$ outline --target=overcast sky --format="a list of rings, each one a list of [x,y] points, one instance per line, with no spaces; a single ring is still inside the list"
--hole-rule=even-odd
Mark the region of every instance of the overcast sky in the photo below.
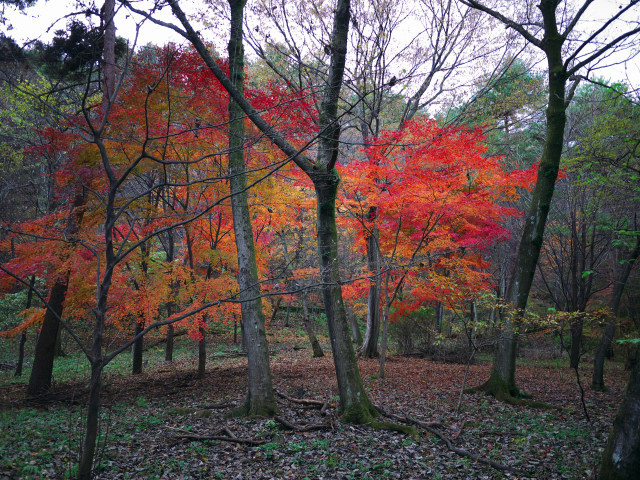
[[[56,30],[65,29],[66,23],[71,19],[70,15],[75,9],[75,2],[67,0],[41,0],[33,7],[20,11],[2,4],[0,12],[0,17],[5,21],[0,26],[2,32],[13,38],[20,43],[24,43],[30,40],[50,41]],[[628,82],[634,88],[640,88],[640,59],[636,58],[631,62],[626,62],[615,67],[600,71],[596,74],[611,80]],[[178,34],[166,28],[156,26],[147,21],[141,28],[137,43],[138,46],[152,43],[163,45],[169,42],[183,43],[184,39]],[[120,11],[116,18],[117,34],[132,41],[136,33],[136,21],[124,11]],[[612,11],[617,10],[618,6],[624,0],[596,0],[590,11],[593,16],[608,16]],[[215,27],[209,27],[201,30],[209,37],[205,39],[223,47],[226,32],[223,26],[218,33]],[[186,9],[203,4],[198,1],[184,1],[180,3]],[[176,22],[169,13],[169,9],[165,8],[165,13],[162,19],[169,22]],[[94,16],[94,22],[98,20]]]

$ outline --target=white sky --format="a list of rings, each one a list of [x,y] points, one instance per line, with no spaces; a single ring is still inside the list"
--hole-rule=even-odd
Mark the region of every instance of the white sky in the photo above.
[[[38,4],[23,11],[19,11],[5,5],[0,5],[0,30],[20,43],[38,39],[46,42],[50,41],[56,30],[65,28],[67,22],[71,19],[65,16],[74,11],[75,2],[67,0],[39,0]],[[598,71],[597,75],[615,81],[623,81],[627,83],[633,88],[640,88],[640,59],[636,57],[633,61],[625,62],[619,65]],[[162,45],[169,42],[184,43],[183,38],[178,34],[166,28],[156,26],[147,21],[142,25],[137,43],[138,46],[150,43]],[[136,30],[136,21],[122,10],[116,16],[117,35],[133,40]],[[619,4],[625,4],[624,0],[596,0],[591,11],[592,17],[607,16],[612,11],[617,10]],[[226,31],[216,32],[216,26],[211,26],[201,29],[210,40],[222,47],[222,40],[226,35]],[[182,1],[181,5],[186,9],[204,5],[202,0]],[[165,14],[161,19],[169,22],[176,23],[166,7]],[[98,0],[98,6],[102,1]],[[143,5],[140,1],[137,5]]]

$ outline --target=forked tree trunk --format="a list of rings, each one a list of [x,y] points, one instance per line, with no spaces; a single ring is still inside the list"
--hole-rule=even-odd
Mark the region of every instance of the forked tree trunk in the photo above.
[[[88,355],[91,366],[91,374],[89,396],[87,407],[86,427],[78,467],[78,480],[90,480],[92,476],[93,464],[98,433],[100,410],[101,377],[104,366],[103,343],[104,326],[106,318],[108,294],[110,289],[114,267],[117,262],[114,251],[113,240],[113,227],[115,223],[114,213],[117,189],[117,180],[111,170],[109,176],[110,188],[107,199],[105,211],[104,233],[105,249],[105,263],[103,276],[98,287],[97,304],[94,310],[95,322],[91,348]],[[104,66],[102,114],[107,116],[112,102],[111,96],[115,93],[115,26],[114,22],[115,0],[106,0],[101,13],[104,30],[103,62]],[[101,153],[103,165],[108,165],[108,160],[105,156],[106,150],[103,143]]]
[[[322,292],[330,334],[344,420],[353,423],[369,423],[377,413],[364,391],[349,333],[345,310],[342,298],[337,257],[337,236],[335,218],[335,201],[339,179],[334,167],[337,159],[340,128],[338,124],[337,111],[340,89],[343,84],[350,16],[350,0],[338,0],[334,12],[334,22],[331,38],[331,60],[319,118],[320,139],[315,163],[302,154],[268,123],[259,114],[243,96],[236,85],[226,77],[211,55],[207,48],[189,22],[176,0],[168,0],[174,14],[185,29],[185,33],[216,78],[260,130],[286,154],[309,176],[315,187],[317,202],[318,245],[323,285]],[[252,330],[253,325],[245,324],[245,331]],[[232,16],[236,2],[232,2]]]
[[[547,57],[549,77],[549,91],[546,115],[547,121],[544,148],[530,205],[527,212],[525,226],[518,248],[514,268],[505,299],[520,311],[525,310],[543,240],[545,226],[553,195],[561,158],[566,117],[565,92],[566,74],[563,66],[562,53],[563,40],[558,34],[555,13],[557,2],[543,1],[539,6],[543,16],[545,32],[543,50]],[[504,323],[504,333],[496,348],[490,379],[481,387],[499,398],[509,398],[518,394],[515,378],[516,357],[518,334],[512,315],[502,315]]]
[[[248,363],[248,394],[245,404],[234,413],[252,416],[270,416],[275,414],[278,410],[273,392],[268,347],[265,330],[265,322],[260,292],[251,221],[248,203],[244,157],[244,139],[245,135],[244,116],[241,108],[231,99],[229,105],[229,164],[232,210],[238,261],[238,282],[240,290],[241,309]],[[243,76],[244,56],[242,40],[243,36],[243,11],[246,0],[229,0],[231,12],[231,30],[228,48],[230,76],[232,82],[239,91],[243,92]]]
[[[626,390],[624,398],[615,418],[614,422],[603,457],[598,478],[602,480],[636,480],[640,471],[640,431],[638,427],[640,423],[640,361],[636,361]],[[636,360],[640,355],[640,347],[636,351]]]
[[[336,211],[335,204],[339,181],[337,171],[333,170],[328,173],[319,173],[312,176],[317,200],[317,230],[318,250],[321,262],[321,271],[322,291],[338,384],[341,410],[346,421],[354,423],[368,423],[377,412],[369,400],[364,390],[353,346],[350,340],[349,328],[343,301],[339,272],[337,241]]]

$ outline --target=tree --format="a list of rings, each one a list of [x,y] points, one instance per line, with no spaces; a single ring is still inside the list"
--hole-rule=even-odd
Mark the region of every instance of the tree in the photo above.
[[[605,480],[631,480],[637,478],[637,474],[640,467],[640,432],[638,428],[640,421],[640,361],[636,361],[621,405],[614,420],[613,428],[611,432],[603,455],[598,478]],[[636,348],[636,356],[640,353],[640,349]]]
[[[519,196],[519,189],[530,188],[535,169],[507,171],[500,157],[487,157],[480,129],[463,127],[442,127],[435,121],[422,116],[397,131],[384,131],[367,147],[366,160],[352,160],[345,175],[343,210],[348,211],[347,225],[358,232],[357,243],[364,249],[370,238],[370,221],[364,219],[372,204],[376,206],[375,228],[380,233],[374,251],[381,257],[384,301],[383,346],[381,358],[381,376],[384,370],[386,336],[384,330],[390,317],[397,320],[431,302],[457,297],[454,302],[469,303],[464,292],[456,296],[453,291],[467,292],[475,288],[481,291],[490,287],[485,270],[488,264],[482,259],[482,252],[494,243],[507,239],[510,234],[501,224],[518,211],[505,205]]]
[[[335,10],[334,23],[328,48],[331,52],[331,61],[320,109],[318,127],[319,137],[315,162],[295,147],[258,114],[256,110],[243,96],[219,67],[202,41],[189,22],[177,1],[171,0],[170,7],[183,28],[171,27],[190,41],[211,71],[249,118],[282,152],[295,162],[313,184],[317,201],[317,229],[318,251],[321,267],[322,290],[338,383],[341,410],[346,421],[357,423],[370,423],[378,413],[369,400],[364,390],[349,332],[349,327],[343,302],[337,253],[336,200],[340,178],[335,168],[338,155],[340,127],[337,115],[339,95],[342,84],[347,48],[347,38],[350,16],[350,5],[348,0],[339,0]]]
[[[231,98],[229,104],[229,168],[235,236],[238,259],[238,276],[245,344],[247,350],[249,391],[246,403],[237,413],[255,416],[272,416],[278,412],[273,392],[269,362],[268,344],[266,339],[264,314],[262,308],[251,221],[249,210],[244,157],[244,117],[241,107]],[[243,14],[246,0],[228,0],[231,11],[231,28],[228,48],[229,62],[229,78],[239,93],[243,95],[244,69],[243,30]]]
[[[593,2],[586,0],[573,13],[566,3],[559,13],[560,0],[541,0],[536,10],[528,7],[522,13],[524,18],[511,17],[476,0],[460,0],[464,4],[487,13],[518,33],[530,44],[542,51],[546,58],[549,89],[546,117],[547,121],[544,148],[540,163],[537,180],[526,216],[526,222],[519,244],[513,272],[508,286],[506,300],[510,302],[519,310],[525,310],[542,244],[546,221],[552,199],[561,159],[568,101],[565,90],[567,81],[584,68],[599,60],[616,48],[628,45],[640,31],[638,27],[631,27],[602,44],[597,41],[607,35],[612,24],[624,19],[626,14],[632,14],[639,2],[634,0],[603,21],[595,30],[588,32],[579,32],[578,25]],[[505,335],[496,348],[490,379],[481,388],[501,399],[512,401],[519,393],[515,379],[515,362],[518,338],[513,322],[507,319]]]

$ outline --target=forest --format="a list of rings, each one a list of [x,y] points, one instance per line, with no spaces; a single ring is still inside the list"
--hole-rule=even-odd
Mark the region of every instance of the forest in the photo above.
[[[640,465],[640,249],[640,0],[344,0],[78,1],[70,13],[47,11],[50,37],[15,30],[10,16],[48,10],[45,0],[2,0],[0,55],[0,478],[157,479],[353,479],[635,479]],[[137,42],[145,28],[154,32],[154,42]]]

